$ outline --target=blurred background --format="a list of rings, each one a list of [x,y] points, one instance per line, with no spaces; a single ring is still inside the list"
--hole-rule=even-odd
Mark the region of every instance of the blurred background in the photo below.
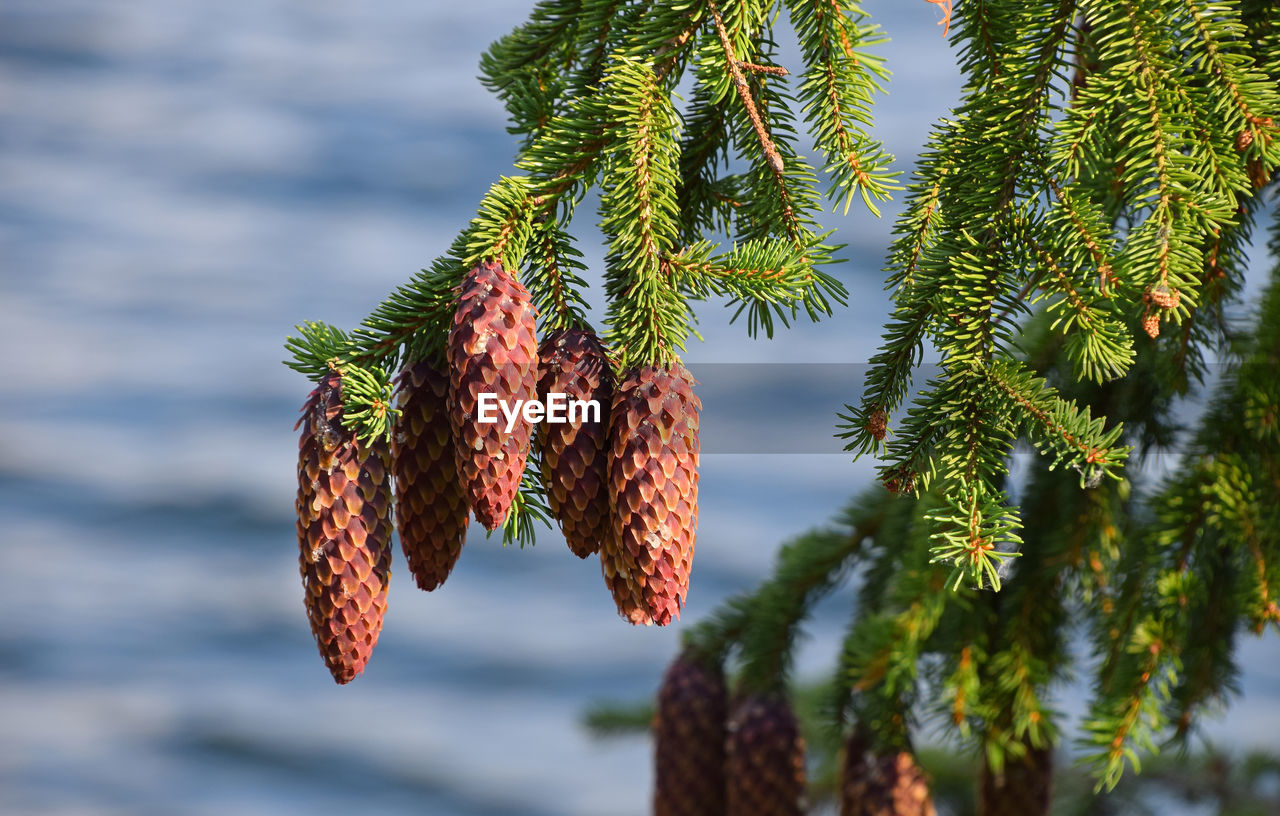
[[[0,630],[0,814],[220,814],[427,813],[449,816],[647,813],[651,768],[645,740],[592,741],[580,720],[591,701],[649,697],[677,646],[680,627],[635,629],[618,620],[595,561],[577,561],[550,530],[531,549],[504,549],[476,528],[448,585],[430,595],[415,590],[398,552],[386,625],[370,668],[349,687],[335,687],[317,654],[303,614],[293,524],[297,411],[311,386],[281,364],[283,338],[304,318],[352,327],[395,286],[445,250],[496,175],[510,171],[515,142],[505,131],[503,111],[474,78],[482,49],[526,17],[529,0],[341,2],[337,0],[5,0],[0,5],[0,401],[0,525],[5,618]],[[871,479],[872,465],[837,453],[750,453],[726,443],[703,458],[699,544],[686,622],[763,577],[780,541],[824,521]],[[873,353],[887,305],[880,269],[894,210],[878,221],[860,211],[830,219],[850,261],[834,270],[852,292],[851,305],[820,326],[801,325],[770,342],[749,340],[716,303],[701,308],[703,343],[687,354],[693,364],[829,363],[839,373]],[[908,170],[932,123],[957,98],[958,78],[933,5],[876,1],[867,5],[894,40],[882,49],[896,77],[877,107],[878,133]],[[837,374],[808,376],[811,394],[760,376],[770,369],[743,365],[738,387],[708,392],[705,426],[734,422],[755,398],[793,406],[782,425],[827,428],[858,386]],[[1242,697],[1207,733],[1229,748],[1280,747],[1280,650],[1276,638],[1244,640]],[[800,677],[819,677],[835,654],[849,597],[838,594],[822,605],[800,655]],[[600,242],[578,228],[591,266],[600,269]],[[1081,690],[1063,690],[1063,708],[1076,712]]]

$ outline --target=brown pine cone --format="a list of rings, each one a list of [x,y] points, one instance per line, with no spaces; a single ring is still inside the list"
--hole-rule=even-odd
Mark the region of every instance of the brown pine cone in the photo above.
[[[684,652],[667,669],[659,697],[653,725],[655,740],[655,777],[654,816],[721,816],[725,811],[725,750],[727,705],[725,684],[721,667]]]
[[[340,376],[331,372],[311,394],[303,409],[298,472],[297,529],[306,606],[310,624],[321,653],[335,680],[343,685],[363,671],[380,634],[386,605],[391,559],[392,514],[391,510],[390,457],[385,440],[365,444],[341,424]]]
[[[841,797],[840,816],[935,816],[936,812],[929,789],[928,780],[910,751],[891,751],[877,755],[869,753],[866,744],[855,732],[847,741],[840,792]]]
[[[399,419],[393,435],[392,446],[396,501],[396,520],[403,551],[410,570],[422,590],[431,591],[444,582],[458,560],[466,535],[469,510],[457,468],[452,430],[448,414],[449,400],[449,382],[447,376],[423,361],[404,369],[399,378]]]
[[[473,268],[463,281],[448,341],[452,406],[450,417],[454,432],[458,467],[470,506],[479,522],[491,531],[503,524],[518,490],[530,447],[532,426],[518,417],[508,433],[506,417],[499,408],[496,423],[480,423],[478,414],[480,395],[487,392],[516,410],[517,402],[535,399],[537,386],[537,346],[535,336],[535,311],[528,291],[498,263],[488,261]]]
[[[608,492],[608,434],[612,392],[612,372],[600,341],[589,331],[570,329],[557,331],[544,340],[539,350],[539,397],[546,402],[550,393],[565,394],[569,401],[593,401],[599,408],[598,421],[589,413],[572,423],[543,423],[539,433],[542,474],[550,509],[559,523],[571,551],[580,558],[586,558],[598,550],[610,527]]]
[[[799,816],[804,813],[805,767],[804,745],[795,717],[785,700],[776,697],[748,696],[736,705],[729,723],[726,753],[727,816]]]
[[[669,368],[643,367],[629,373],[615,394],[611,411],[609,489],[613,511],[611,529],[601,548],[602,570],[621,615],[634,624],[665,624],[679,618],[687,592],[696,536],[699,446],[698,435],[700,401],[693,393],[694,378],[678,363]]]
[[[1019,758],[1006,754],[1003,770],[997,774],[984,762],[979,793],[978,816],[1046,816],[1050,812],[1053,766],[1052,748],[1032,748],[1028,746],[1026,755]]]

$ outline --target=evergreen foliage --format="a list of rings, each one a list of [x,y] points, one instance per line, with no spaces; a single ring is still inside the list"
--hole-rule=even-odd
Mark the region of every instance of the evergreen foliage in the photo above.
[[[883,39],[856,4],[789,2],[786,10],[805,51],[799,99],[793,99],[782,67],[775,64],[774,30],[784,23],[771,3],[694,0],[660,4],[599,0],[540,0],[526,22],[493,44],[481,61],[481,82],[503,101],[520,144],[514,164],[518,174],[499,178],[480,203],[476,216],[439,259],[395,291],[352,331],[306,322],[288,342],[289,366],[315,380],[334,368],[344,374],[344,421],[364,438],[389,433],[390,380],[401,366],[420,360],[440,361],[459,280],[474,264],[493,259],[520,276],[539,311],[542,331],[586,326],[586,283],[572,228],[578,205],[591,187],[600,189],[599,225],[607,239],[605,338],[617,368],[675,363],[693,331],[695,301],[724,298],[752,335],[769,335],[799,316],[820,320],[847,297],[843,286],[821,268],[835,259],[818,220],[822,204],[816,173],[798,152],[797,111],[813,126],[815,144],[828,166],[831,198],[847,207],[856,195],[872,210],[894,190],[891,158],[869,134],[870,104],[887,72],[868,50]],[[503,528],[507,540],[533,541],[533,511],[543,506],[541,483],[530,478]],[[680,105],[674,89],[686,75],[694,85],[688,105]],[[728,250],[712,242],[718,232],[730,239]]]
[[[1280,628],[1280,387],[1280,265],[1256,303],[1241,303],[1249,248],[1280,159],[1280,7],[1272,3],[1163,0],[1001,2],[970,0],[952,5],[948,22],[965,81],[962,100],[935,130],[910,183],[886,266],[895,304],[859,402],[843,413],[841,435],[855,454],[878,454],[884,490],[857,497],[835,528],[804,535],[783,549],[771,578],[685,632],[685,645],[726,662],[743,692],[786,685],[791,650],[814,598],[856,574],[854,613],[819,718],[833,735],[855,723],[882,751],[910,747],[913,733],[941,729],[977,751],[988,774],[1061,745],[1066,722],[1052,704],[1054,690],[1073,680],[1090,682],[1092,697],[1076,748],[1099,790],[1108,790],[1166,740],[1183,741],[1236,691],[1238,637]],[[921,384],[915,376],[926,356],[939,360],[939,374]],[[1182,419],[1201,397],[1209,403],[1192,425]],[[1079,661],[1082,640],[1097,659]],[[1271,252],[1280,256],[1280,225]]]
[[[1008,449],[1021,436],[1059,463],[1081,469],[1083,482],[1115,477],[1127,453],[1120,430],[1053,396],[1018,364],[1021,319],[1039,303],[1065,341],[1070,377],[1100,383],[1122,377],[1136,365],[1135,330],[1154,337],[1169,329],[1181,336],[1176,364],[1183,386],[1204,376],[1204,357],[1223,336],[1203,322],[1218,311],[1237,283],[1242,245],[1256,189],[1280,161],[1273,114],[1280,110],[1276,51],[1260,47],[1275,14],[1263,4],[1176,2],[1041,2],[1027,3],[969,2],[955,7],[953,39],[966,80],[962,101],[931,136],[891,249],[889,271],[896,306],[860,403],[843,417],[850,451],[884,453],[883,479],[914,494],[934,487],[948,507],[934,515],[939,558],[960,563],[971,581],[999,583],[990,552],[1017,543],[1021,522],[1002,491]],[[906,405],[913,371],[927,344],[939,355],[943,373],[914,396],[890,442],[885,424]]]
[[[894,305],[860,398],[840,417],[849,452],[879,455],[882,487],[863,495],[830,527],[802,536],[781,550],[773,576],[684,633],[687,650],[736,669],[740,694],[776,694],[788,687],[793,647],[814,601],[857,573],[855,610],[821,709],[831,734],[855,721],[878,750],[908,749],[917,730],[937,723],[978,751],[988,772],[1059,743],[1064,724],[1051,702],[1054,687],[1084,676],[1094,690],[1081,741],[1098,786],[1110,788],[1164,737],[1186,738],[1202,715],[1234,693],[1236,637],[1280,627],[1280,267],[1242,324],[1239,301],[1262,199],[1280,166],[1280,6],[1264,0],[929,0],[939,6],[965,81],[961,101],[935,127],[909,186],[886,268]],[[520,144],[515,175],[500,177],[446,253],[394,292],[352,331],[307,322],[288,343],[291,366],[314,380],[341,371],[345,423],[366,438],[388,433],[391,378],[403,363],[439,358],[462,274],[486,259],[517,271],[538,306],[542,331],[584,326],[587,297],[572,221],[588,189],[598,187],[605,256],[606,336],[617,367],[674,364],[693,332],[695,302],[722,297],[752,335],[829,314],[847,293],[824,269],[838,250],[820,224],[820,172],[802,154],[801,129],[810,130],[830,203],[847,210],[856,195],[871,212],[896,189],[888,155],[868,133],[872,101],[888,74],[869,49],[883,38],[857,2],[841,0],[540,0],[527,22],[493,45],[481,62],[482,82],[504,102]],[[532,541],[531,520],[545,509],[533,467],[503,533]],[[801,47],[796,77],[776,60],[783,12]],[[1192,429],[1181,427],[1173,410],[1206,393],[1212,398]],[[1019,449],[1038,451],[1016,481],[1009,467]],[[925,356],[938,359],[940,374],[921,384],[915,380]],[[1071,657],[1080,639],[1098,656],[1085,666]],[[597,718],[618,727],[638,720],[634,713]],[[673,92],[685,76],[693,87],[683,106]]]

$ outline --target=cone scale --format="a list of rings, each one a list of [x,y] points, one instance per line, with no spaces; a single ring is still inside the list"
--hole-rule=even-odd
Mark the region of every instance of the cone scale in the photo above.
[[[365,444],[341,424],[340,376],[330,372],[310,396],[303,408],[298,465],[299,488],[296,504],[300,563],[307,613],[319,650],[335,681],[345,685],[364,670],[382,628],[390,574],[392,522],[391,513],[390,455],[384,440]]]
[[[468,502],[478,521],[491,532],[504,522],[518,490],[530,448],[532,425],[519,419],[508,433],[506,419],[498,409],[496,422],[481,423],[478,411],[481,395],[487,393],[515,408],[517,402],[535,399],[537,388],[537,348],[535,336],[535,311],[528,291],[498,263],[486,262],[472,268],[463,281],[448,340],[452,407],[449,415],[455,438],[456,461]]]
[[[622,617],[634,624],[667,624],[680,616],[688,589],[696,535],[699,449],[698,432],[700,401],[693,393],[694,380],[683,367],[676,363],[671,368],[643,367],[632,371],[616,390],[611,411],[609,481],[613,523],[601,549],[602,571]]]
[[[419,588],[431,592],[445,581],[459,558],[465,540],[469,509],[457,468],[453,432],[449,417],[449,381],[447,376],[424,361],[405,368],[399,379],[399,400],[400,416],[392,437],[393,471],[395,477],[396,521],[404,556]]]

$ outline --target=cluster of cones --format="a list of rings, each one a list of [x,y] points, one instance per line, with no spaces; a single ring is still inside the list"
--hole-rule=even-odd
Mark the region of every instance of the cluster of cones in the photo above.
[[[797,720],[785,698],[775,695],[745,694],[730,705],[720,665],[687,652],[675,660],[666,672],[655,715],[655,816],[800,816],[805,813],[805,748]],[[846,743],[840,794],[840,816],[936,816],[927,779],[910,751],[871,752],[856,733]]]
[[[687,591],[697,523],[699,399],[692,393],[693,379],[680,365],[635,367],[616,382],[602,342],[586,329],[559,329],[537,345],[534,308],[527,290],[498,263],[481,263],[462,282],[447,345],[447,372],[423,361],[408,365],[398,378],[399,417],[390,446],[379,439],[366,443],[342,426],[341,371],[329,372],[302,408],[297,509],[301,569],[312,631],[336,682],[347,683],[363,670],[378,636],[386,606],[393,512],[409,568],[421,589],[430,591],[444,583],[461,553],[470,512],[489,531],[502,526],[517,496],[533,442],[533,424],[518,419],[510,425],[500,410],[496,422],[480,422],[480,395],[489,394],[509,407],[559,392],[568,401],[596,401],[600,415],[581,411],[572,423],[541,424],[537,442],[548,503],[573,553],[584,559],[599,552],[604,577],[624,618],[635,624],[666,624],[679,617]]]

